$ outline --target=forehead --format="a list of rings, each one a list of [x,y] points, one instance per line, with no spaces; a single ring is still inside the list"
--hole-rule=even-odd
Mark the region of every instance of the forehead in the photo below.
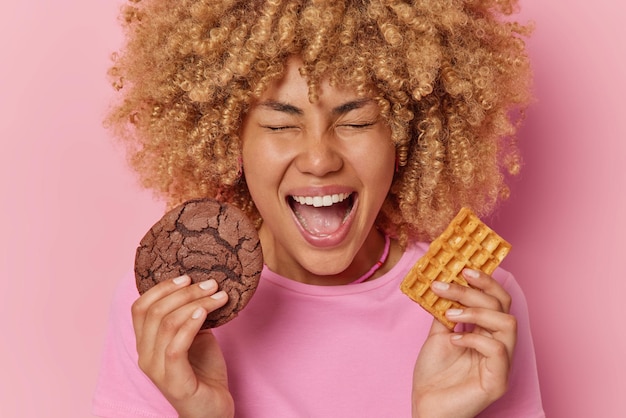
[[[353,107],[361,107],[372,100],[372,95],[358,93],[356,88],[332,83],[328,76],[310,85],[306,77],[302,75],[301,70],[303,66],[302,60],[297,57],[291,57],[286,61],[285,70],[281,76],[270,83],[255,101],[253,106],[261,104],[274,110],[284,110],[280,104],[299,104],[304,105],[306,101],[310,105],[335,107],[348,102],[354,103]]]

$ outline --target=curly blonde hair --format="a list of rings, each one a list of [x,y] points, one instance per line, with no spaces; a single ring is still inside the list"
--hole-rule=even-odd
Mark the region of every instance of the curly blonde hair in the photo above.
[[[507,196],[506,173],[518,173],[521,159],[514,138],[524,109],[530,101],[530,66],[523,39],[531,30],[509,19],[517,4],[512,0],[132,0],[121,11],[127,40],[108,73],[122,96],[105,121],[128,147],[129,156],[145,187],[152,189],[171,206],[194,197],[217,197],[241,208],[260,225],[261,220],[240,173],[241,146],[239,129],[250,103],[283,74],[287,58],[300,55],[311,101],[316,99],[316,87],[323,78],[354,89],[360,94],[374,95],[392,131],[399,166],[377,222],[379,227],[405,241],[412,238],[431,239],[438,234],[461,206],[471,206],[480,216],[490,213],[500,199]]]

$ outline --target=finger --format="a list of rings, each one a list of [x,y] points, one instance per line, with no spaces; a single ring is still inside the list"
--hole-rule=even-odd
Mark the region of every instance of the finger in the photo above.
[[[190,316],[192,311],[201,306],[210,311],[217,309],[216,300],[209,297],[217,292],[217,284],[215,280],[206,280],[190,286],[182,286],[152,303],[146,311],[142,329],[142,337],[138,344],[139,349],[156,350],[161,350],[167,345],[182,323]]]
[[[165,373],[169,367],[173,367],[182,372],[189,371],[181,368],[187,360],[186,352],[200,329],[208,312],[211,312],[225,305],[228,300],[228,296],[224,290],[182,306],[163,317],[156,330],[150,330],[145,332],[146,337],[137,345],[141,363],[146,365],[152,370],[157,370],[159,374]]]
[[[438,296],[451,300],[456,301],[466,306],[484,307],[485,308],[499,311],[503,311],[504,308],[498,298],[479,289],[461,285],[454,283],[449,283],[434,281],[431,285],[432,291]]]
[[[189,321],[189,318],[194,318],[202,312],[212,312],[221,307],[227,302],[228,298],[226,292],[221,291],[201,298],[193,300],[168,314],[157,324],[156,332],[153,339],[149,348],[162,353],[176,337],[180,332],[181,328]]]
[[[143,325],[146,318],[146,315],[149,309],[154,303],[172,293],[190,284],[191,280],[189,276],[185,275],[168,280],[166,280],[157,284],[148,290],[134,302],[131,308],[134,329],[138,340],[142,338]]]
[[[205,304],[208,308],[204,306],[198,306],[192,312],[190,317],[179,327],[178,331],[167,347],[165,354],[167,359],[171,360],[173,365],[180,360],[187,362],[189,352],[199,334],[202,334],[202,338],[206,341],[207,335],[212,336],[212,329],[201,329],[202,326],[208,314],[216,309],[225,305],[228,300],[228,293],[221,291],[209,297]],[[207,350],[211,348],[203,344],[203,350]]]
[[[485,293],[494,297],[497,299],[502,307],[502,311],[507,313],[510,311],[511,301],[511,295],[503,288],[501,284],[490,276],[481,271],[466,268],[462,271],[464,277],[472,287],[479,289]]]
[[[445,325],[436,318],[433,318],[432,324],[430,329],[429,332],[429,336],[435,335],[438,334],[447,334],[451,333],[451,330]]]
[[[463,309],[449,309],[446,313],[446,317],[452,321],[468,323],[476,325],[475,332],[501,341],[507,349],[509,359],[512,359],[513,353],[517,338],[517,322],[515,317],[509,314],[481,308],[467,308]]]
[[[503,312],[507,312],[510,305],[510,297],[500,284],[484,273],[478,272],[478,277],[472,277],[471,282],[468,280],[472,287],[453,283],[448,283],[436,281],[432,282],[430,287],[437,296],[456,301],[466,306],[476,306]],[[488,291],[482,290],[487,287]],[[474,286],[475,282],[479,286]]]
[[[170,389],[170,395],[177,399],[187,399],[194,394],[197,389],[198,383],[197,377],[189,358],[189,351],[200,331],[208,312],[204,307],[199,306],[194,309],[191,314],[181,325],[178,330],[165,349],[163,359],[163,377]],[[207,329],[201,332],[211,334],[211,330]]]
[[[450,338],[451,343],[456,346],[472,349],[485,357],[485,366],[481,378],[483,388],[489,393],[496,398],[500,396],[506,391],[511,362],[504,344],[496,339],[490,338],[486,336],[473,333],[466,333],[464,334],[453,334]]]

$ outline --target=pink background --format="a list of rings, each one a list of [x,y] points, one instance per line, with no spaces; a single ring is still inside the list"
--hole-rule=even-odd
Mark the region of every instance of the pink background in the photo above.
[[[109,55],[121,40],[116,20],[118,1],[36,0],[5,3],[0,18],[0,195],[2,199],[0,269],[3,287],[0,291],[0,417],[87,417],[97,372],[109,302],[116,282],[131,266],[137,241],[160,215],[161,205],[137,187],[119,151],[99,124],[111,93],[104,75]],[[504,265],[515,273],[526,292],[532,321],[545,407],[549,417],[626,417],[626,335],[624,328],[626,286],[624,269],[626,132],[626,34],[624,27],[626,8],[621,2],[568,0],[522,0],[522,15],[538,25],[530,44],[536,75],[537,103],[531,108],[521,137],[527,167],[514,183],[514,196],[490,221],[515,247]]]

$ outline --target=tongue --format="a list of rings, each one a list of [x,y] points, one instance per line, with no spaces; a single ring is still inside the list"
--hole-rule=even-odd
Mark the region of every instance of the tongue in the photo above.
[[[293,207],[294,211],[302,226],[311,234],[321,236],[331,234],[339,229],[344,220],[349,208],[346,201],[327,207],[315,207],[307,205],[302,205],[294,201]]]

